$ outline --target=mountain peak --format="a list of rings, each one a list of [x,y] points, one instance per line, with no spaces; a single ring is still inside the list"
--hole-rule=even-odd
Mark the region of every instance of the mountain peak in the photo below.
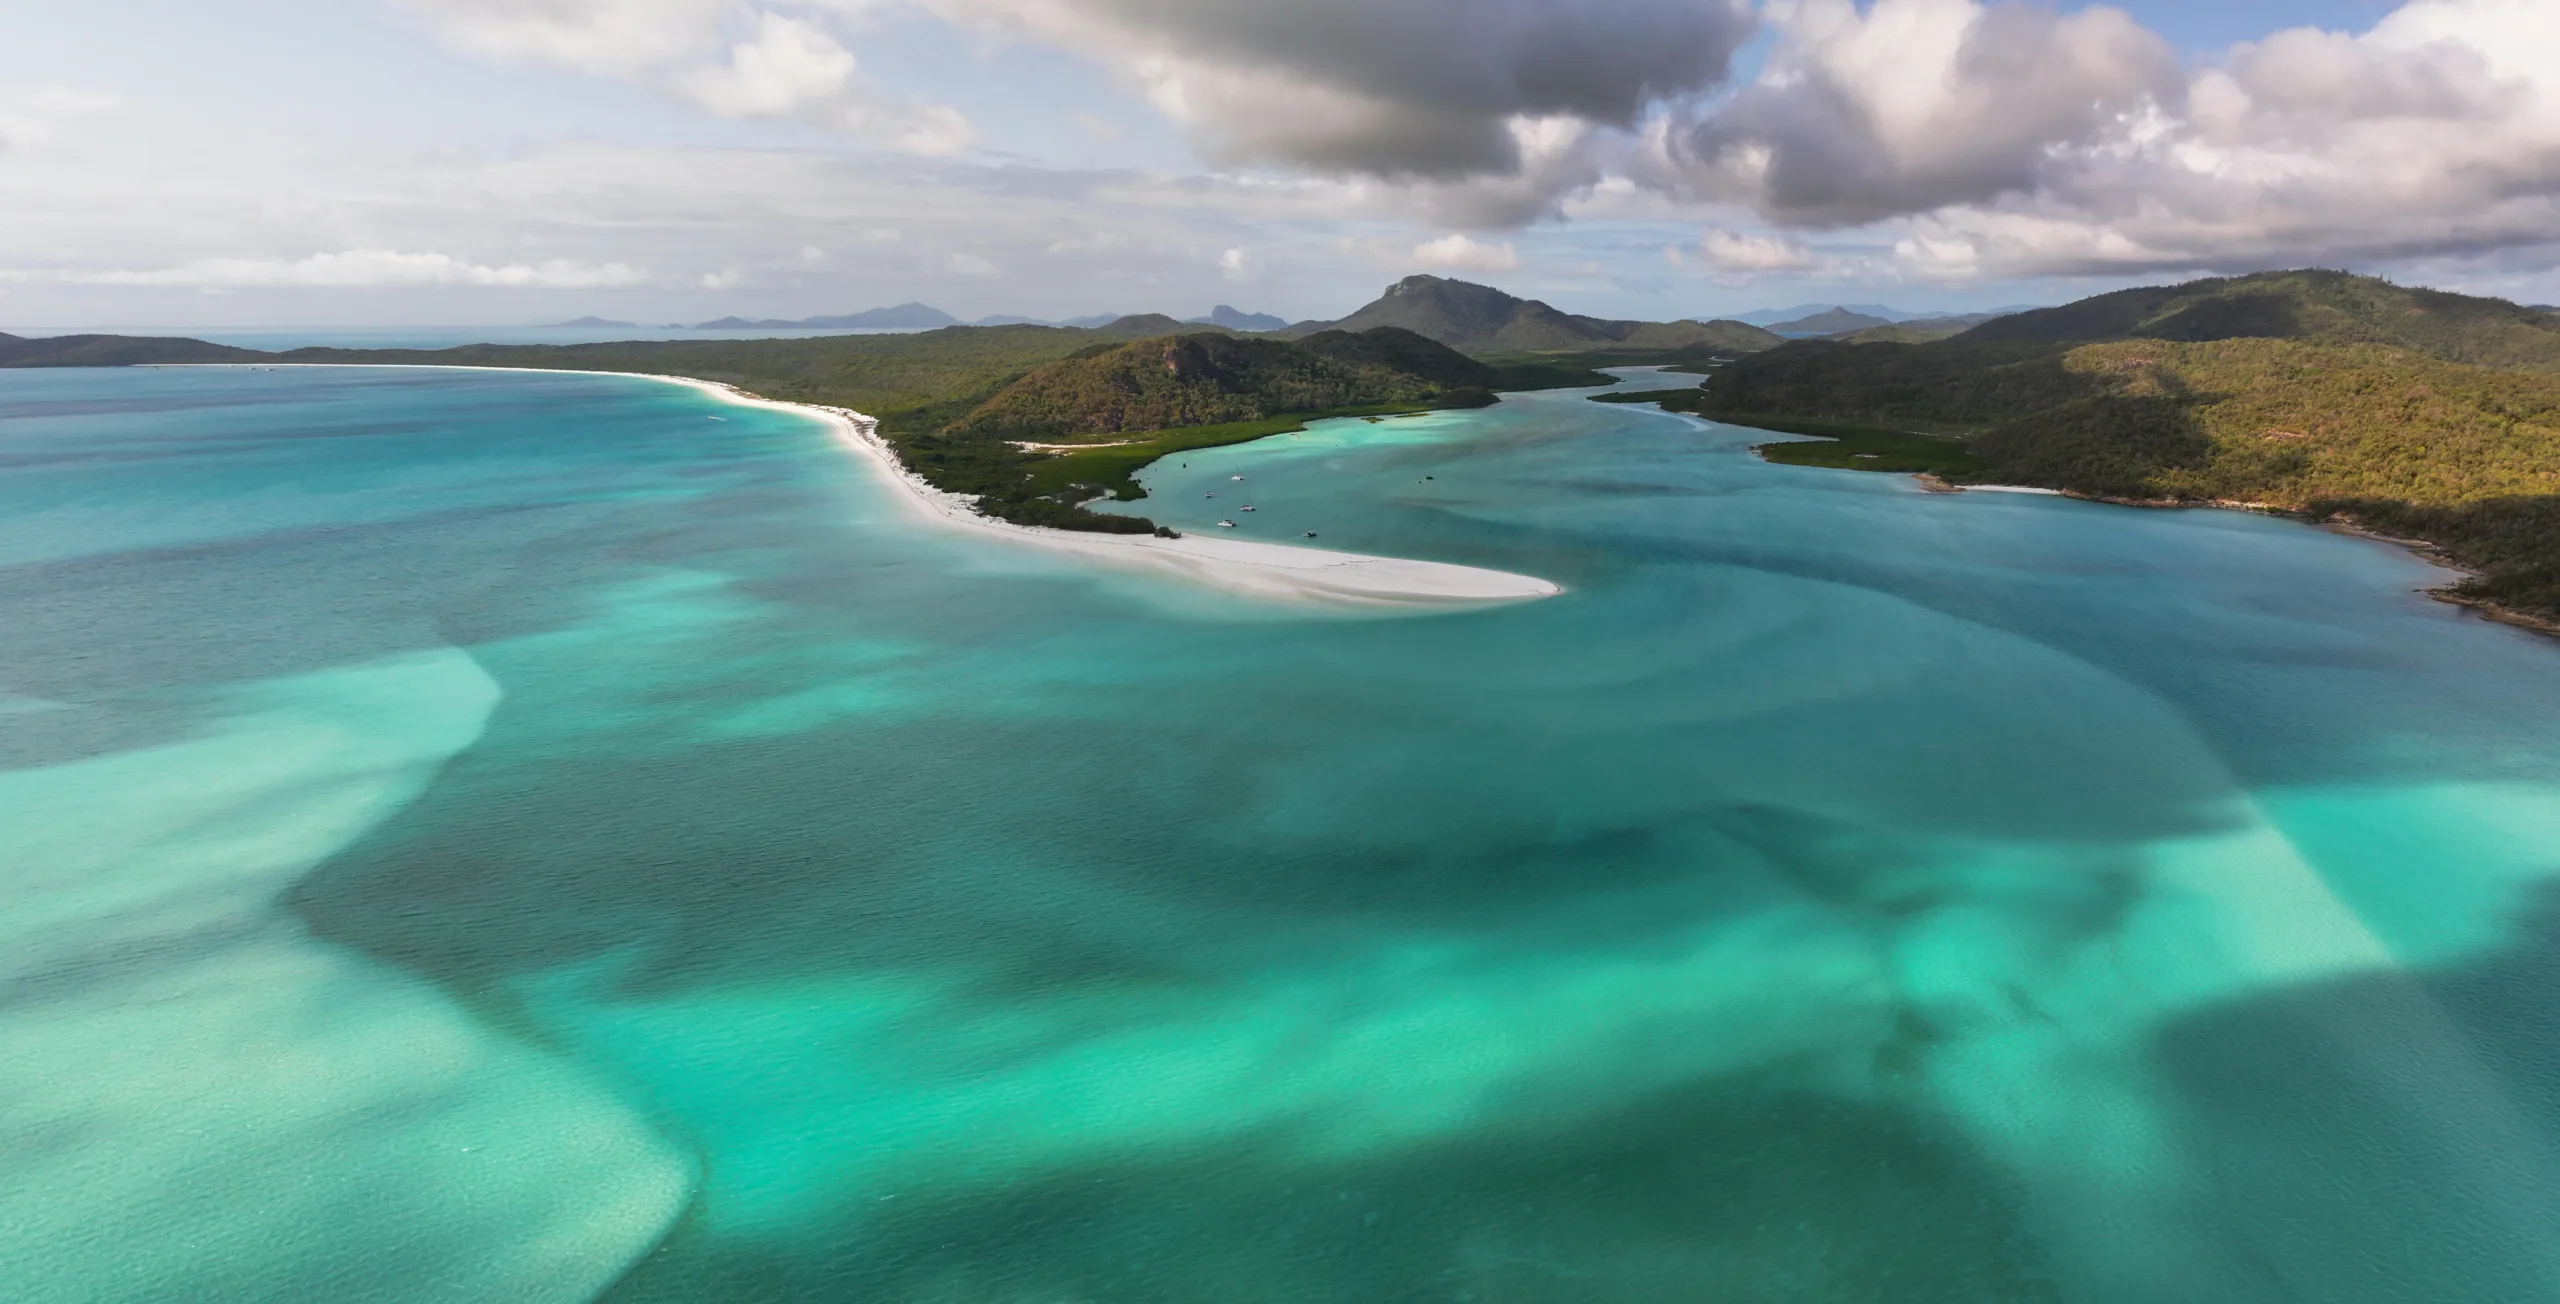
[[[1492,287],[1419,273],[1395,282],[1381,298],[1338,322],[1302,324],[1300,334],[1327,327],[1358,333],[1381,327],[1399,327],[1463,352],[1488,353],[1674,349],[1706,344],[1743,350],[1773,347],[1778,339],[1739,325],[1662,324],[1603,320],[1565,313],[1541,301],[1522,299]]]
[[[1894,324],[1890,319],[1835,306],[1827,310],[1790,321],[1775,323],[1765,328],[1782,335],[1824,335],[1876,328]]]
[[[1188,319],[1186,324],[1201,325],[1213,325],[1243,332],[1269,332],[1284,329],[1290,324],[1285,320],[1270,314],[1245,312],[1227,304],[1219,304],[1205,317]]]

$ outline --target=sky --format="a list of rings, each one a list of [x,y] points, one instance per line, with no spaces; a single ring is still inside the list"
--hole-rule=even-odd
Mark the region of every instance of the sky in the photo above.
[[[1917,312],[2056,302],[2126,285],[2290,266],[2338,267],[2533,302],[2560,302],[2560,0],[2126,0],[2119,7],[1989,0],[87,0],[0,0],[0,331],[517,324],[589,315],[644,322],[836,314],[919,299],[966,318],[1242,308],[1297,319],[1343,316],[1407,273],[1457,275],[1595,315],[1662,320],[1803,304],[1882,303]]]

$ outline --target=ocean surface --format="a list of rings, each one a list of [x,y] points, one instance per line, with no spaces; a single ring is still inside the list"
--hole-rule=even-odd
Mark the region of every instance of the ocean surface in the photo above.
[[[112,327],[112,333],[139,336],[174,336],[267,351],[284,351],[307,347],[331,347],[357,349],[443,349],[475,344],[552,345],[636,341],[727,341],[921,333],[916,328],[833,328],[755,327],[740,329],[706,329],[680,325],[552,326],[522,324],[497,326],[419,326],[380,328],[303,327],[205,328],[152,326]],[[29,338],[90,332],[21,328],[13,332]]]
[[[2442,574],[2395,549],[2245,514],[2147,512],[1758,462],[1752,433],[1551,392],[1477,412],[1320,427],[1160,464],[1137,511],[1199,529],[1251,498],[1243,534],[1544,575],[1570,592],[1528,605],[1411,616],[1310,614],[916,525],[819,424],[636,379],[468,372],[0,371],[0,1295],[14,1301],[1200,1302],[2070,1301],[2103,1304],[2560,1300],[2560,645],[2423,599]]]

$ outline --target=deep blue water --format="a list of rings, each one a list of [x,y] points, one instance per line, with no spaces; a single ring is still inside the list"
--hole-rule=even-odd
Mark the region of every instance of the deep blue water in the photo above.
[[[818,425],[639,380],[465,372],[0,372],[0,1154],[0,1270],[25,1300],[1745,1301],[2427,1301],[2560,1298],[2560,646],[2423,599],[2440,575],[2397,550],[2248,515],[2144,512],[1759,462],[1752,433],[1550,393],[1477,412],[1319,428],[1159,465],[1138,511],[1201,528],[1237,473],[1253,486],[1251,534],[1544,575],[1570,592],[1532,605],[1394,618],[1308,614],[915,526]]]

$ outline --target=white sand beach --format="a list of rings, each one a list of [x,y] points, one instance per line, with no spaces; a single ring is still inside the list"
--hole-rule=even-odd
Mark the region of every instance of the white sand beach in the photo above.
[[[1336,605],[1450,605],[1521,601],[1558,595],[1562,586],[1540,578],[1468,566],[1193,535],[1177,538],[1080,532],[1021,526],[978,514],[967,500],[938,490],[906,470],[877,432],[875,419],[852,410],[763,399],[725,385],[680,377],[648,377],[685,385],[737,404],[797,412],[827,420],[841,445],[866,459],[920,518],[945,527],[1177,576],[1222,590],[1269,599]]]
[[[1545,579],[1447,563],[1389,558],[1223,538],[1104,534],[1021,526],[982,515],[966,499],[940,491],[907,470],[877,432],[877,420],[853,410],[765,399],[725,384],[681,376],[565,369],[440,366],[428,364],[257,364],[264,366],[374,366],[390,369],[489,371],[546,374],[625,376],[684,386],[732,404],[798,413],[828,423],[840,444],[869,463],[921,521],[1011,542],[1075,554],[1100,562],[1169,574],[1229,592],[1266,599],[1336,606],[1449,606],[1523,601],[1558,595],[1563,587]],[[226,367],[240,364],[173,364]]]

